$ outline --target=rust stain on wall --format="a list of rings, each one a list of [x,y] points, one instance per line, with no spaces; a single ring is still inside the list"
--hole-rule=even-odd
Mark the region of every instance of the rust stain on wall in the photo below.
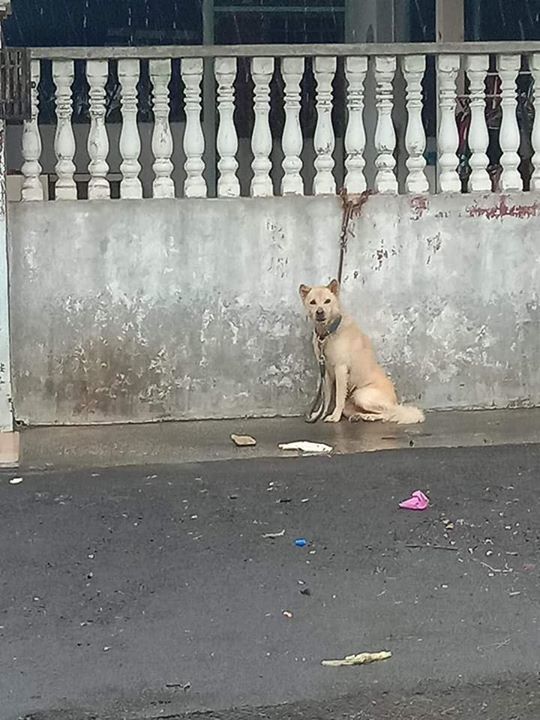
[[[483,217],[490,219],[501,219],[504,217],[512,217],[520,219],[526,219],[538,216],[539,207],[538,203],[528,204],[508,204],[507,197],[502,196],[496,205],[488,207],[482,207],[475,204],[466,208],[466,211],[470,218]]]
[[[429,202],[427,197],[423,196],[415,196],[410,199],[411,211],[411,219],[416,221],[422,218],[429,208]]]

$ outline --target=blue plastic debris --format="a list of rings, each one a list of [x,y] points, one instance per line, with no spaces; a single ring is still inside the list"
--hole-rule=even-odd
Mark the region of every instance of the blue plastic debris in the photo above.
[[[294,544],[298,547],[305,547],[308,543],[307,539],[303,538],[297,538],[294,542]]]

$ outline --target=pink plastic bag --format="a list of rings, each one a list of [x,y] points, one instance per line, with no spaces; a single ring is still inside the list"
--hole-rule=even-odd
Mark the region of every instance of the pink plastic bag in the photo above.
[[[429,507],[429,499],[422,491],[418,490],[413,492],[411,497],[404,501],[399,503],[399,507],[403,509],[414,510],[420,511],[425,510]]]

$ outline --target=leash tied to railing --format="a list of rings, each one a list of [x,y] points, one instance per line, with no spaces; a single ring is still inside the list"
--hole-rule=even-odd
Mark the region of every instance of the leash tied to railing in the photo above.
[[[368,190],[357,194],[348,194],[344,187],[339,194],[341,199],[342,209],[342,218],[341,229],[339,239],[340,251],[338,271],[338,281],[341,285],[343,275],[344,259],[347,249],[349,237],[354,234],[352,228],[352,221],[360,216],[362,208],[373,191]],[[326,366],[324,352],[324,341],[328,336],[322,340],[318,339],[318,350],[319,380],[318,387],[315,399],[310,411],[306,418],[306,422],[314,423],[321,419],[325,408],[325,396],[324,391],[326,370]]]

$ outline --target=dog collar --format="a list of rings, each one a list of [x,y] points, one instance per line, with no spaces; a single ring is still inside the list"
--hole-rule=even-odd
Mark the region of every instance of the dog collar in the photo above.
[[[340,325],[342,320],[342,316],[339,316],[333,320],[329,325],[325,327],[323,333],[320,333],[315,330],[315,333],[319,341],[322,341],[326,339],[337,331]]]

